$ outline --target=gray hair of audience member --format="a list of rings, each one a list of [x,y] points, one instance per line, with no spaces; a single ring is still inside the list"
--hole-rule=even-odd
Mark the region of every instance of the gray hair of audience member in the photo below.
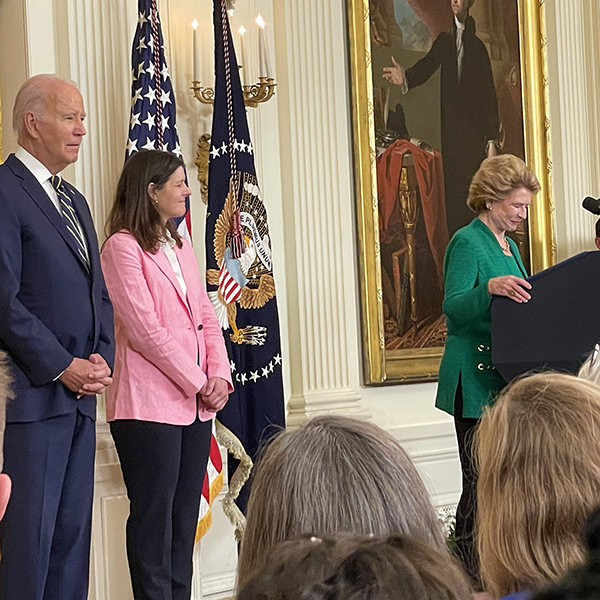
[[[271,549],[262,564],[256,568],[239,591],[237,600],[464,600],[470,600],[472,592],[460,568],[446,551],[439,551],[416,539],[398,534],[381,537],[352,536],[338,534],[321,538],[315,537],[286,542]]]
[[[325,535],[342,532],[380,535],[399,533],[410,535],[439,550],[445,550],[445,541],[441,524],[435,513],[422,480],[406,452],[390,434],[373,424],[346,417],[327,415],[313,418],[298,429],[282,431],[269,445],[255,472],[248,506],[246,531],[242,540],[238,576],[241,584],[261,559],[273,546],[304,534]]]
[[[0,352],[0,472],[2,471],[3,465],[4,429],[5,431],[6,417],[6,404],[12,396],[11,391],[11,379],[8,368],[5,353]]]
[[[77,84],[70,80],[66,79],[54,74],[42,74],[33,76],[25,81],[19,90],[16,97],[13,109],[13,128],[20,138],[25,135],[26,131],[25,122],[25,113],[32,112],[39,116],[43,116],[45,112],[48,93],[51,87],[57,84],[69,85],[78,89]]]

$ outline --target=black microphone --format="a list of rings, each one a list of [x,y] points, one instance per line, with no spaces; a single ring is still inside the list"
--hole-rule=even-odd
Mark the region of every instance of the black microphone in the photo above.
[[[600,215],[600,199],[593,198],[589,196],[584,199],[582,203],[582,207],[588,211],[596,215]]]

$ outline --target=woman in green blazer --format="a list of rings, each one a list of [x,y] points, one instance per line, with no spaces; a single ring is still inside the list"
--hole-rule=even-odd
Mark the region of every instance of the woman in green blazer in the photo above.
[[[500,155],[483,161],[471,184],[467,204],[478,215],[470,224],[457,231],[447,247],[444,266],[445,291],[443,309],[446,319],[448,334],[440,367],[436,406],[454,416],[462,473],[462,493],[456,514],[456,539],[459,556],[467,572],[477,581],[478,569],[473,542],[476,476],[471,453],[471,437],[483,410],[506,383],[491,363],[491,301],[493,295],[507,296],[517,302],[527,302],[530,298],[528,291],[532,286],[524,279],[527,275],[515,243],[506,236],[506,232],[514,232],[527,215],[527,210],[532,198],[540,189],[538,179],[522,160],[512,155]]]

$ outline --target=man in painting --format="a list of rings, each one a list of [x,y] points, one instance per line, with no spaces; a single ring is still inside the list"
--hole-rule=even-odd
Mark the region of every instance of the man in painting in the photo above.
[[[401,86],[403,94],[427,81],[441,67],[441,136],[448,229],[451,236],[459,228],[469,223],[474,216],[468,208],[466,202],[471,179],[484,158],[495,155],[499,129],[498,104],[489,55],[484,44],[475,34],[475,22],[468,12],[475,0],[450,0],[454,18],[452,28],[439,34],[428,53],[413,66],[405,70],[392,56],[393,66],[384,68],[384,77],[390,82]]]

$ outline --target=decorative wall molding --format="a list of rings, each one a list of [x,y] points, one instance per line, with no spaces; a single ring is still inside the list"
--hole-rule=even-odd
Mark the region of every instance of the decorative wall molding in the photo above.
[[[116,182],[124,161],[129,114],[131,38],[132,34],[131,15],[128,4],[118,0],[106,0],[99,2],[88,0],[67,0],[70,68],[70,77],[78,83],[86,104],[88,116],[86,123],[88,132],[83,141],[80,157],[75,166],[75,184],[87,197],[101,241],[105,221],[113,198]]]
[[[453,422],[444,422],[392,427],[388,430],[407,452],[415,464],[430,494],[434,506],[439,507],[456,504],[460,496],[461,488],[461,475],[456,438]]]
[[[355,250],[350,151],[349,113],[347,103],[347,69],[345,51],[339,49],[346,37],[344,4],[339,2],[285,0],[279,23],[285,25],[287,82],[281,101],[287,109],[280,112],[280,128],[291,143],[282,146],[283,176],[287,182],[285,203],[291,207],[285,216],[295,281],[288,286],[290,321],[290,334],[295,336],[290,350],[295,371],[292,375],[292,397],[290,401],[290,421],[296,425],[304,416],[333,411],[364,413],[350,374],[349,335],[355,332]]]
[[[231,573],[227,573],[209,576],[204,577],[202,581],[202,595],[195,597],[199,600],[201,598],[205,600],[209,600],[235,595],[236,576],[235,572]]]

